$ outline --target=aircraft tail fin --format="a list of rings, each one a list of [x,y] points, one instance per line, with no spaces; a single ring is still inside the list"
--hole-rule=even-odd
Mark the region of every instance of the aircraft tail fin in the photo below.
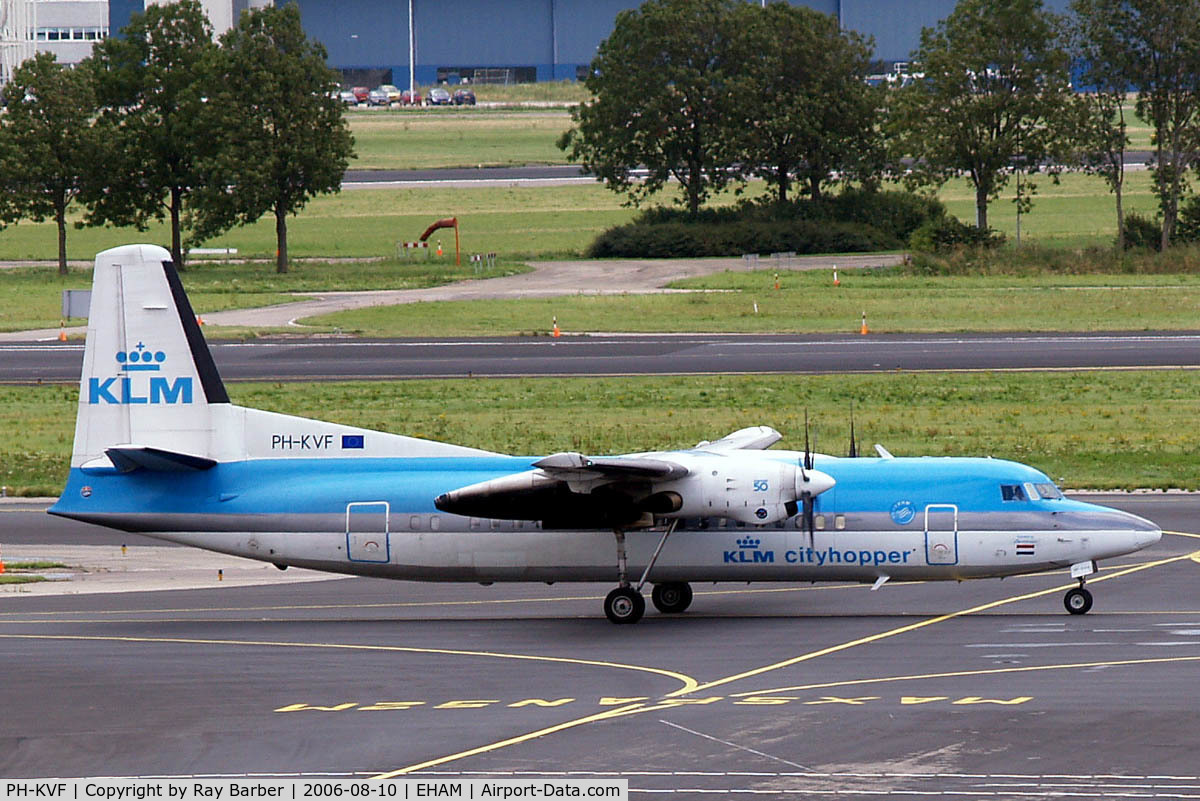
[[[108,449],[120,445],[207,456],[212,448],[213,405],[229,405],[229,398],[167,250],[154,245],[128,245],[101,252],[96,256],[72,463],[75,468],[97,460],[111,460]]]
[[[489,451],[236,406],[232,405],[168,251],[153,245],[128,245],[101,252],[96,259],[71,467],[117,468],[120,472],[205,470],[219,462],[265,458],[447,457],[493,455]]]

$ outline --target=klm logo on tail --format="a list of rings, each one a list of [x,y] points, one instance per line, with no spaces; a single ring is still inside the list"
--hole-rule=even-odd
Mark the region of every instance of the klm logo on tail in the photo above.
[[[141,378],[141,374],[159,372],[167,358],[165,352],[150,350],[140,341],[130,352],[118,351],[114,357],[120,366],[116,372],[124,374],[102,379],[93,377],[88,379],[88,403],[126,405],[149,404],[191,404],[193,400],[193,379],[189,376],[181,376],[173,380],[152,374]]]

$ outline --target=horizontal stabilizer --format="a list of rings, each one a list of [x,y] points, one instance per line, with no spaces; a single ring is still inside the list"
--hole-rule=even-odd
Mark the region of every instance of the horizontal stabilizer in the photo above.
[[[741,429],[731,433],[715,441],[698,443],[697,448],[709,451],[744,450],[764,450],[780,440],[782,436],[778,431],[769,426],[754,426]]]
[[[181,472],[205,470],[212,468],[218,462],[209,458],[148,447],[132,446],[119,446],[106,449],[106,453],[116,468],[122,472],[130,472],[140,468],[157,472]]]

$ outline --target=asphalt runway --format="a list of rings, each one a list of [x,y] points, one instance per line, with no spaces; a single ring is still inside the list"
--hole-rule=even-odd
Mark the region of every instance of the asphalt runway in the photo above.
[[[634,797],[723,795],[993,798],[1195,798],[1200,790],[1195,744],[1200,736],[1200,535],[1200,499],[1193,495],[1088,496],[1152,518],[1173,532],[1147,551],[1106,564],[1092,582],[1096,608],[1084,618],[1066,615],[1060,601],[1071,581],[1063,574],[952,584],[890,584],[873,594],[866,585],[703,585],[690,612],[672,617],[651,613],[635,627],[611,626],[599,610],[607,585],[430,585],[363,579],[190,591],[39,597],[0,594],[0,776],[16,778],[97,776],[247,774],[370,776],[406,771],[429,777],[580,775],[627,777]]]
[[[654,335],[447,339],[347,340],[322,338],[210,343],[216,364],[225,380],[306,381],[332,379],[381,379],[431,377],[774,373],[826,373],[934,370],[993,370],[1200,367],[1200,332],[1161,333],[906,335]],[[83,347],[78,343],[0,343],[0,383],[75,382],[81,372]]]

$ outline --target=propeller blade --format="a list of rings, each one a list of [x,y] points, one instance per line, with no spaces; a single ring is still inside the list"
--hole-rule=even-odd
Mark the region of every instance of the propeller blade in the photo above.
[[[807,408],[805,411],[805,447],[803,469],[808,470],[813,469],[813,462],[809,436],[809,422]]]
[[[815,527],[814,504],[814,500],[812,496],[806,495],[803,499],[803,526],[807,535],[808,547],[814,547]]]
[[[849,458],[857,458],[858,454],[856,442],[854,418],[854,410],[853,403],[851,403],[850,410],[850,439]]]

